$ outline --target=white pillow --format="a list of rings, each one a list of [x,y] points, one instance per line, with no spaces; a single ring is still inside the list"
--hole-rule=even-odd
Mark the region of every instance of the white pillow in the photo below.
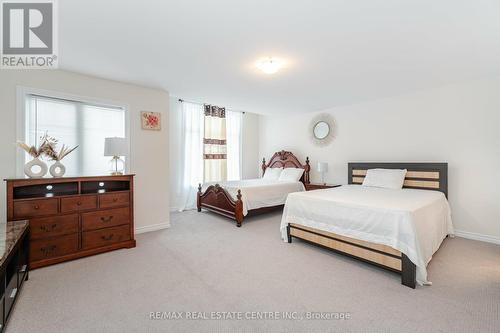
[[[407,171],[406,169],[368,169],[362,185],[365,186],[386,188],[393,189],[402,189]]]
[[[278,180],[283,170],[283,168],[281,167],[279,168],[266,168],[265,172],[264,173],[263,179],[270,180]]]
[[[304,171],[304,169],[300,168],[285,168],[282,172],[279,178],[279,181],[295,181],[293,182],[299,181]]]

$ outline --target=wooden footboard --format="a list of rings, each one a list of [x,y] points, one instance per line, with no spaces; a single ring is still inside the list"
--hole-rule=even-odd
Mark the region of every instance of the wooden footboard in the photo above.
[[[382,267],[401,274],[402,280],[402,284],[411,288],[415,288],[416,284],[416,266],[402,253],[388,246],[359,240],[320,230],[296,224],[290,223],[287,227],[288,244],[292,242],[292,236],[324,247],[325,247],[340,253],[348,255]]]
[[[199,184],[197,195],[197,208],[199,213],[202,208],[235,220],[237,227],[241,227],[243,219],[243,205],[241,191],[238,189],[237,196],[237,200],[233,200],[230,194],[222,187],[218,184],[209,186],[204,193],[202,190],[202,186]]]

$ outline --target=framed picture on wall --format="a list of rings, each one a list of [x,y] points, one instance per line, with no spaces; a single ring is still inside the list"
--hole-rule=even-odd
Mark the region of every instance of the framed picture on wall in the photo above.
[[[141,119],[142,129],[147,130],[161,130],[161,113],[157,112],[141,111]]]

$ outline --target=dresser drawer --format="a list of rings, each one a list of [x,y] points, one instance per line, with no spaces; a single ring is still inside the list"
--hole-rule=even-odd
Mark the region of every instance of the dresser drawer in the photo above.
[[[14,217],[17,218],[32,217],[56,214],[58,213],[58,199],[53,198],[51,199],[38,199],[34,200],[18,201],[13,203],[14,211]]]
[[[78,234],[73,234],[59,237],[36,240],[31,242],[30,247],[30,262],[37,261],[45,259],[57,257],[76,252],[78,249]]]
[[[99,206],[102,208],[108,208],[122,206],[129,205],[130,200],[129,197],[129,192],[124,192],[120,193],[113,193],[103,194],[99,196]]]
[[[118,208],[99,211],[84,213],[82,215],[82,227],[84,231],[99,229],[109,227],[126,224],[130,224],[130,209],[127,207],[123,208]]]
[[[84,249],[100,247],[113,244],[114,243],[130,240],[130,225],[123,225],[125,226],[114,227],[108,228],[92,231],[83,232],[82,237],[82,244]]]
[[[79,196],[77,197],[67,197],[61,199],[61,212],[69,212],[76,211],[93,209],[97,208],[97,196]]]
[[[70,215],[64,215],[51,217],[31,219],[29,222],[30,228],[31,239],[37,239],[56,236],[59,236],[78,232],[79,222],[78,214],[72,214]]]

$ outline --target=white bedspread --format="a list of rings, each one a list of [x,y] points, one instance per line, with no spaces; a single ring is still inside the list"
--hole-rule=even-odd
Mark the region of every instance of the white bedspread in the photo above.
[[[299,181],[295,182],[259,179],[250,179],[246,180],[221,182],[217,183],[226,189],[225,190],[236,200],[237,190],[241,190],[243,205],[243,212],[246,216],[249,210],[279,205],[283,205],[284,204],[289,193],[301,191],[305,190],[303,183]],[[203,184],[202,191],[205,191],[210,185],[214,185],[216,183],[212,182]]]
[[[281,232],[283,240],[287,240],[286,227],[288,223],[294,223],[370,242],[387,245],[405,254],[417,267],[417,283],[422,284],[428,284],[426,267],[435,252],[439,247],[446,235],[453,234],[453,229],[449,205],[447,200],[443,193],[437,191],[408,189],[399,190],[368,187],[357,185],[345,185],[337,188],[289,194],[286,202],[281,224]]]

